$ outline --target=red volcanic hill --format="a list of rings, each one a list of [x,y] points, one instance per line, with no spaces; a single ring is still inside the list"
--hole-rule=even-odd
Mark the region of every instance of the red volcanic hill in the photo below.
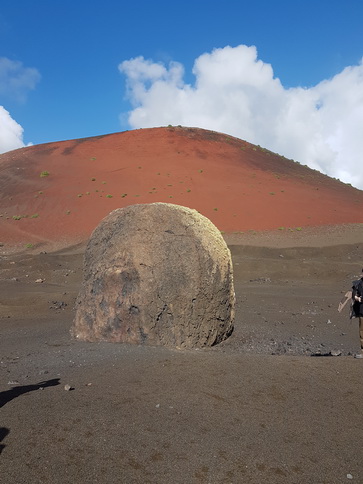
[[[168,127],[137,130],[89,138],[43,144],[24,148],[0,155],[0,242],[28,244],[55,241],[85,241],[104,216],[114,209],[137,203],[168,202],[194,208],[213,221],[221,231],[232,232],[251,230],[255,231],[297,227],[362,223],[363,192],[300,164],[242,140],[223,134],[195,128]]]

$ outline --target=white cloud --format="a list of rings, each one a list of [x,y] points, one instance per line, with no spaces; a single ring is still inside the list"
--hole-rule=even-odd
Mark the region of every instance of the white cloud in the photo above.
[[[0,96],[4,98],[14,99],[19,102],[25,102],[28,91],[33,90],[41,77],[37,69],[24,67],[22,63],[18,61],[13,61],[5,57],[0,57]],[[23,147],[25,146],[23,140],[23,128],[14,120],[6,109],[0,105],[0,153]]]
[[[184,68],[180,63],[172,62],[168,66],[138,57],[121,63],[118,70],[126,76],[127,92],[133,107],[128,116],[128,122],[132,128],[150,127],[170,124],[201,127],[227,133],[262,146],[296,160],[331,176],[363,189],[363,166],[361,154],[361,144],[363,120],[363,63],[348,67],[331,79],[325,80],[310,88],[297,87],[288,89],[275,77],[271,66],[258,59],[256,47],[241,46],[227,47],[203,54],[195,61],[193,71],[195,78],[194,86],[183,82]]]
[[[5,110],[4,107],[0,106],[0,153],[2,153],[19,148],[24,147],[23,138],[23,128],[13,119],[11,117],[8,111]]]
[[[41,77],[37,69],[33,68],[24,67],[22,63],[18,61],[13,61],[5,57],[0,57],[0,95],[15,99],[21,102],[25,101],[28,91],[33,90]]]

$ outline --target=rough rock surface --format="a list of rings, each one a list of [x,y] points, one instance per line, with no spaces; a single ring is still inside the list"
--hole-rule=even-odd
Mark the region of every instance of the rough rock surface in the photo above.
[[[71,333],[78,339],[92,341],[106,340],[107,341],[189,348],[215,345],[228,337],[233,329],[235,299],[230,251],[219,231],[207,218],[188,208],[166,203],[140,204],[112,211],[99,225],[92,234],[85,253],[83,285],[76,303],[76,316]]]

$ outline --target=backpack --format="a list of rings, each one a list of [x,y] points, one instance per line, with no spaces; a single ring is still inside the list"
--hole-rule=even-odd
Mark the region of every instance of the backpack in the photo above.
[[[360,280],[353,281],[352,284],[352,301],[350,311],[350,318],[359,317],[360,315],[360,307],[361,303],[357,301],[355,301],[355,297],[358,293],[358,296],[362,296],[362,288],[363,290],[362,283],[362,279],[358,279]]]

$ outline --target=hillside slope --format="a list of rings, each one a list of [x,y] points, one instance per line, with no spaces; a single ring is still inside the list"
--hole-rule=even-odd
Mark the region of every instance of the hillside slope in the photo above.
[[[137,130],[90,138],[50,143],[28,147],[0,155],[0,242],[23,244],[58,240],[81,241],[87,239],[100,220],[113,209],[136,203],[169,202],[194,208],[212,220],[220,230],[227,232],[272,230],[327,225],[363,223],[363,192],[262,148],[224,134],[195,128],[168,127]]]

